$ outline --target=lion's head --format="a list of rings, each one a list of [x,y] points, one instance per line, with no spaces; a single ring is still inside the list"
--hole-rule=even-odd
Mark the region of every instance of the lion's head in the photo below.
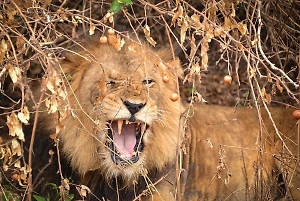
[[[61,66],[67,79],[68,97],[71,108],[71,115],[65,119],[64,128],[59,134],[62,150],[70,160],[71,166],[83,175],[89,171],[99,170],[108,178],[119,176],[125,180],[129,181],[153,168],[160,170],[168,164],[173,163],[176,157],[179,139],[179,124],[181,105],[179,100],[175,101],[170,99],[170,95],[177,92],[177,79],[181,72],[179,60],[171,58],[170,53],[166,50],[156,52],[137,43],[127,40],[119,52],[116,47],[108,43],[102,44],[94,39],[82,45],[80,49],[67,54]],[[169,79],[162,79],[165,75]]]

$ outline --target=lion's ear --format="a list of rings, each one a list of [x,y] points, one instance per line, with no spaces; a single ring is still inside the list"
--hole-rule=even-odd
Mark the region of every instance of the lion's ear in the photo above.
[[[67,63],[72,63],[74,65],[78,65],[80,64],[85,60],[87,59],[84,59],[84,54],[83,56],[82,52],[76,51],[79,53],[74,54],[76,53],[70,52],[66,52],[64,60]]]
[[[80,68],[77,67],[81,66],[86,66],[87,61],[88,62],[84,55],[80,53],[80,52],[76,54],[72,52],[67,52],[65,55],[65,57],[60,63],[64,72],[64,73],[77,72]]]
[[[174,73],[176,73],[179,78],[182,78],[183,76],[183,70],[181,64],[181,63],[178,57],[173,58],[173,56],[170,51],[170,49],[165,49],[165,48],[158,51],[158,54],[163,61],[167,63],[169,69]]]

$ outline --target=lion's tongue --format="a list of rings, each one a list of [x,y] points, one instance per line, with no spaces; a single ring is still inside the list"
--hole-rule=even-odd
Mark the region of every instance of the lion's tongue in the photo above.
[[[133,150],[134,152],[134,147],[136,143],[136,124],[125,124],[125,122],[122,126],[122,129],[120,135],[118,132],[118,125],[117,121],[113,121],[112,124],[112,128],[114,132],[112,132],[113,134],[113,140],[115,144],[116,149],[118,150],[121,157],[131,158],[132,154]]]

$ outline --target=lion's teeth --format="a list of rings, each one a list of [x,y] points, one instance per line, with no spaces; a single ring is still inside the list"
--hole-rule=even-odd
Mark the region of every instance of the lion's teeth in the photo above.
[[[142,123],[141,126],[141,133],[142,135],[145,131],[146,124],[144,123]]]
[[[136,156],[136,152],[133,151],[131,154],[132,157]]]
[[[122,130],[123,120],[118,120],[118,133],[121,134]]]
[[[124,123],[129,124],[129,121],[127,120],[124,121],[126,122]]]
[[[137,122],[136,125],[137,123],[136,128],[136,132],[138,132],[140,128],[141,123]]]
[[[119,156],[121,157],[119,158],[126,159],[130,159],[131,158],[131,154],[123,154]]]

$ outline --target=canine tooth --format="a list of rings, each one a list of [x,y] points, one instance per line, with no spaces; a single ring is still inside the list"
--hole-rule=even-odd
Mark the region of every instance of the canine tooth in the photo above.
[[[126,159],[130,159],[131,155],[132,154],[124,154],[126,155],[123,154],[119,156],[121,157],[119,158]]]
[[[118,120],[118,133],[121,134],[122,130],[123,120]]]
[[[141,133],[142,135],[145,131],[146,124],[144,123],[142,123],[141,126]]]
[[[129,121],[127,120],[124,121],[126,122],[124,123],[129,124]]]
[[[136,152],[133,151],[131,154],[132,157],[136,156]]]

